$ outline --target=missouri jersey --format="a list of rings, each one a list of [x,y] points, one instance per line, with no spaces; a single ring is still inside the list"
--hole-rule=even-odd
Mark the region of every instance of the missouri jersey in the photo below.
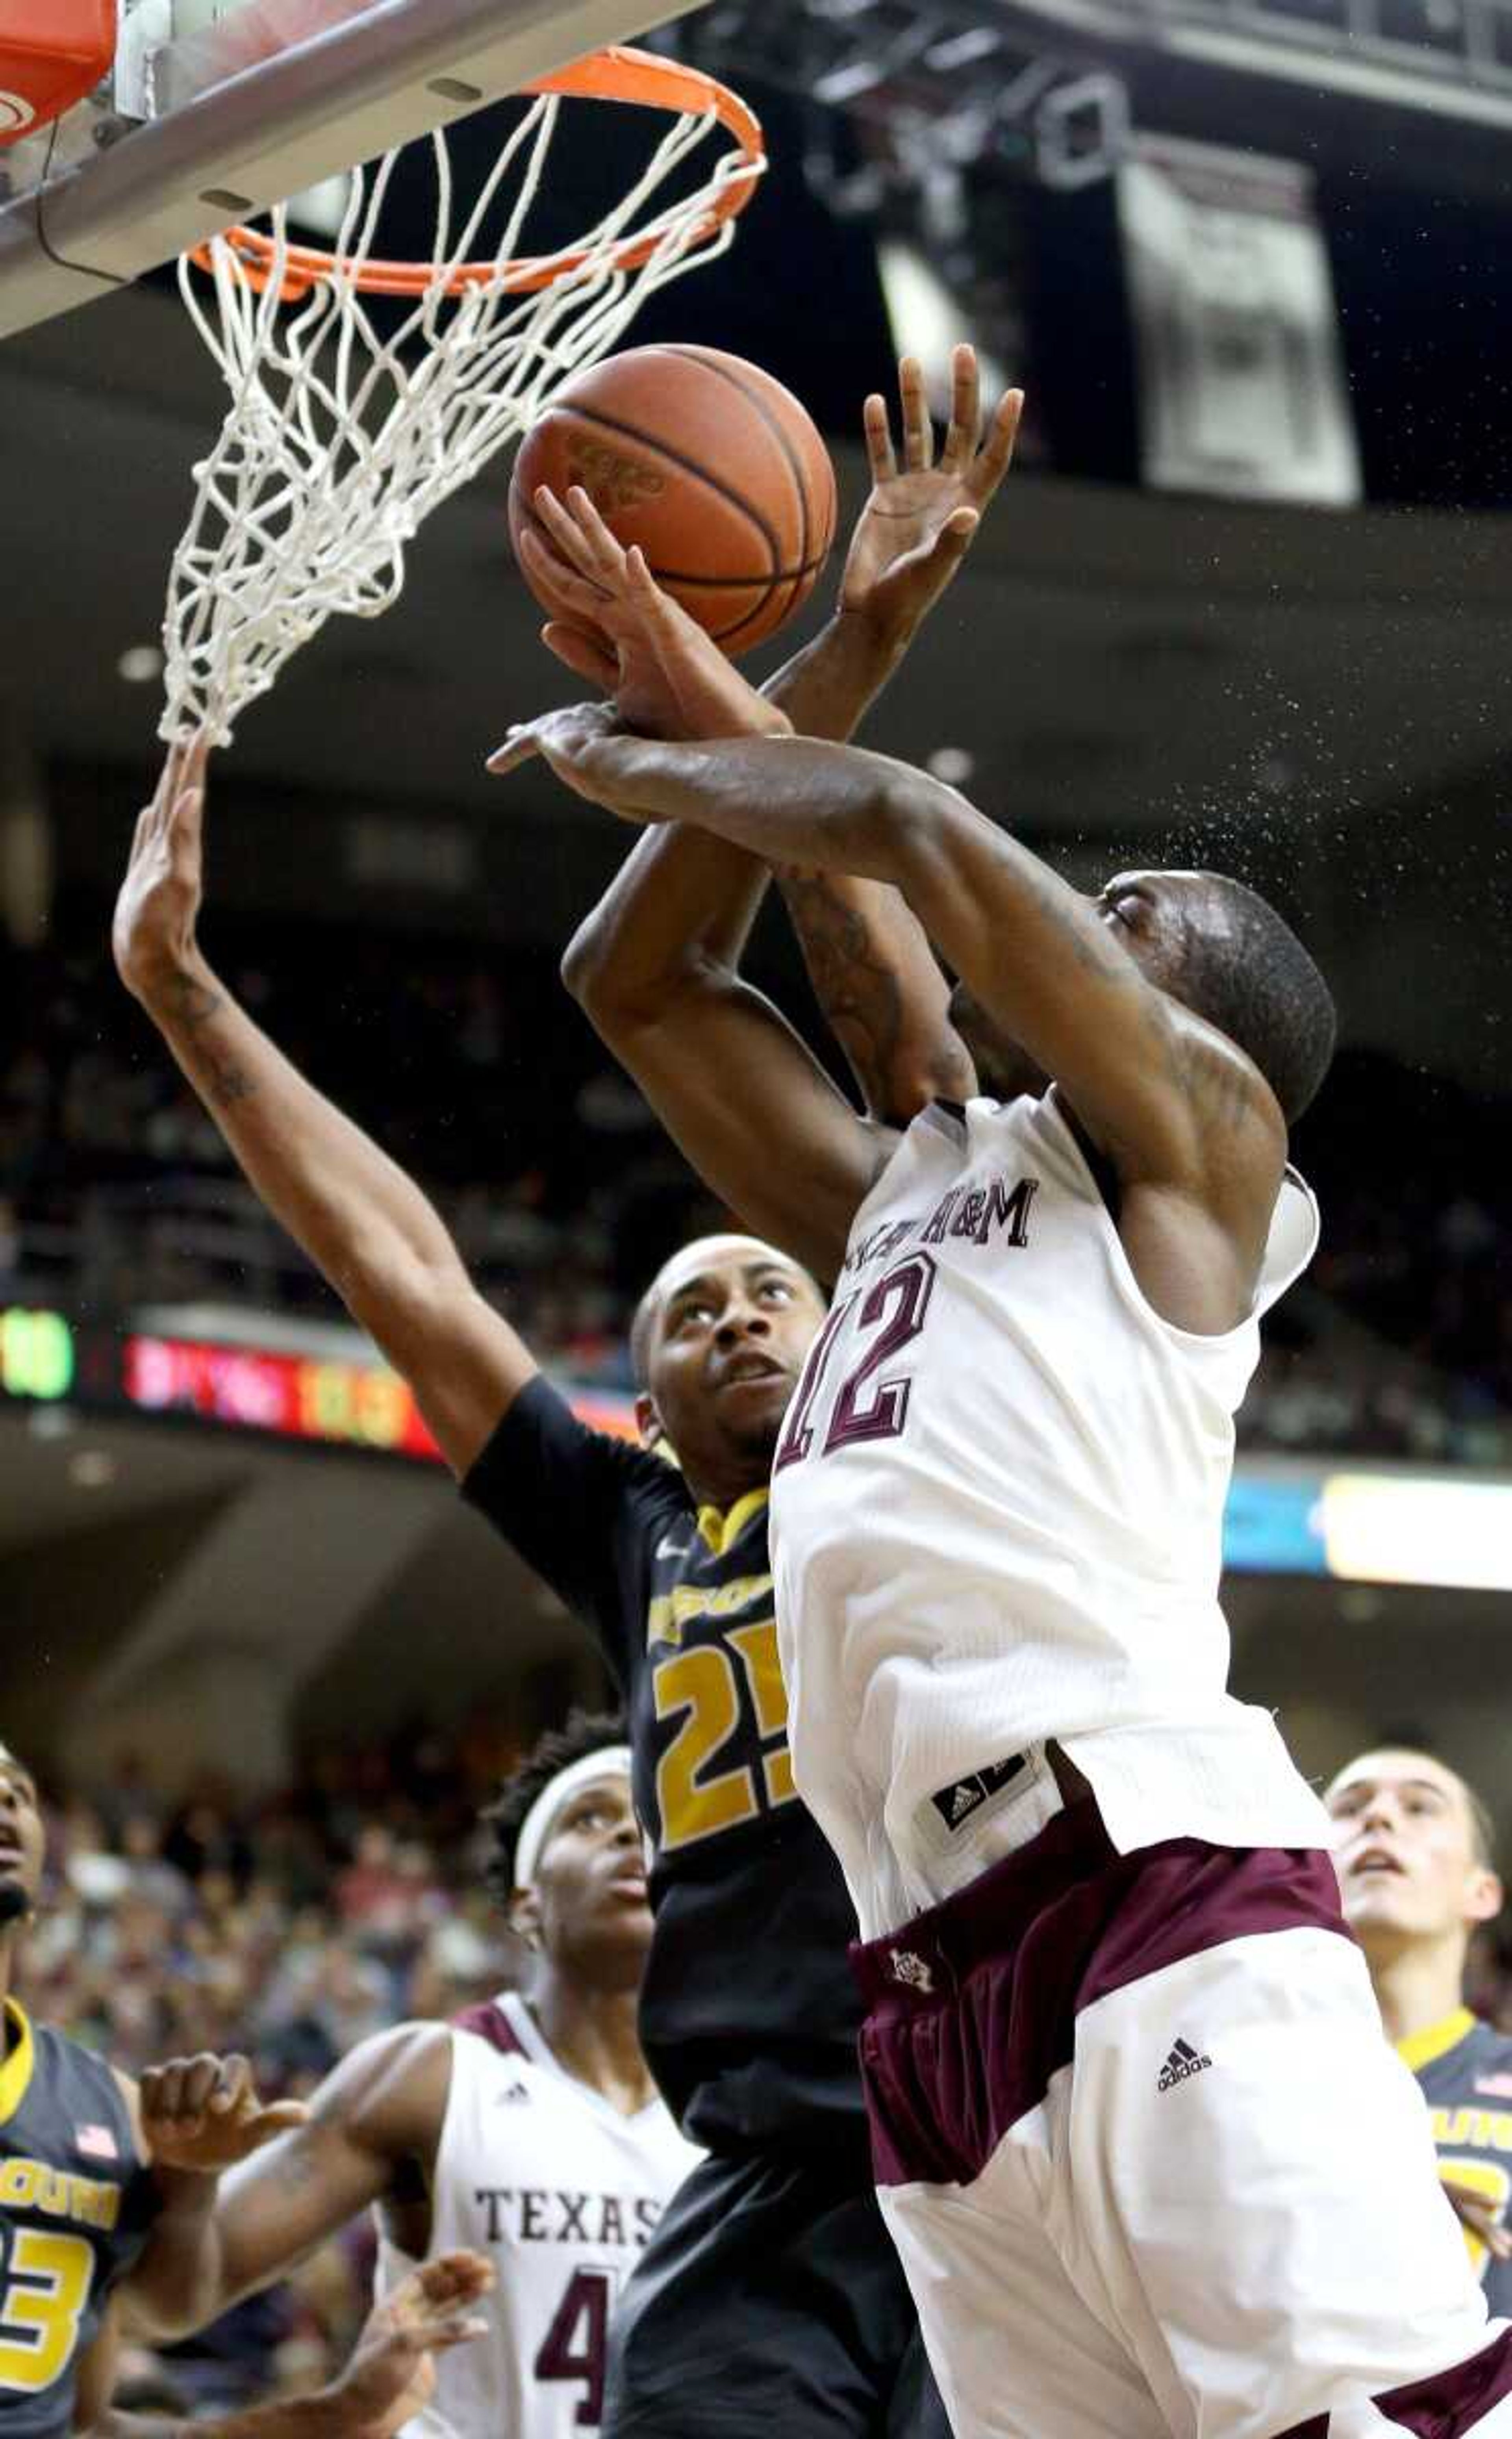
[[[660,2100],[629,2118],[559,2065],[522,2000],[512,1994],[466,2014],[452,2034],[452,2072],[446,2113],[436,2155],[432,2204],[432,2252],[470,2248],[491,2259],[497,2283],[476,2308],[489,2323],[487,2335],[436,2357],[437,2386],[431,2405],[408,2428],[408,2439],[572,2439],[602,2419],[606,2335],[614,2301],[674,2191],[703,2154],[684,2140]],[[378,2284],[387,2293],[413,2265],[387,2242],[381,2249]]]
[[[98,2331],[107,2297],[143,2249],[156,2205],[155,2185],[139,2159],[128,2109],[111,2069],[87,2050],[48,2027],[33,2027],[19,2006],[8,2003],[9,2052],[0,2067],[0,2430],[7,2439],[52,2439],[72,2428],[79,2361]]]
[[[1512,2225],[1512,2038],[1460,2008],[1445,2021],[1396,2043],[1399,2054],[1417,2077],[1430,2109],[1432,2134],[1443,2178],[1485,2198],[1503,2225]],[[1478,2237],[1467,2230],[1467,2242],[1493,2318],[1512,2318],[1512,2262],[1497,2262]]]
[[[463,1491],[594,1630],[626,1701],[636,1807],[651,1846],[649,1887],[655,1925],[641,1995],[640,2036],[651,2071],[688,2136],[714,2149],[846,2144],[863,2163],[865,2141],[855,2046],[861,2012],[845,1958],[856,1922],[836,1861],[794,1789],[774,1620],[765,1491],[752,1492],[726,1514],[696,1510],[682,1475],[662,1458],[585,1428],[546,1380],[537,1377],[514,1401]]]
[[[1330,1826],[1263,1711],[1237,1704],[1226,1691],[1230,1642],[1217,1595],[1236,1413],[1258,1356],[1258,1316],[1311,1255],[1318,1226],[1312,1197],[1291,1171],[1281,1189],[1254,1310],[1230,1333],[1198,1337],[1158,1317],[1140,1291],[1103,1192],[1054,1089],[1043,1098],[932,1108],[916,1120],[856,1217],[835,1301],[790,1407],[774,1469],[773,1544],[796,1780],[841,1856],[866,1937],[877,1937],[976,1876],[995,1837],[1032,1833],[1058,1804],[1041,1749],[1054,1736],[1092,1781],[1112,1841],[1124,1851],[1183,1834],[1232,1845],[1325,1846]]]

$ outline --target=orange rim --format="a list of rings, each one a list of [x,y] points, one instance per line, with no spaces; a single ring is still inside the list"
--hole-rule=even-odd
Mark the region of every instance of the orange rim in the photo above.
[[[633,103],[677,115],[712,115],[734,138],[744,165],[705,205],[688,240],[698,243],[744,208],[767,162],[760,121],[738,94],[700,70],[630,47],[606,47],[519,89],[525,96],[558,95]],[[434,267],[425,263],[374,259],[356,269],[353,285],[363,294],[423,296],[435,281]],[[271,236],[237,224],[222,232],[241,278],[259,293],[272,284],[277,247]],[[588,259],[588,247],[549,256],[518,258],[505,265],[503,285],[510,293],[526,294],[545,289]],[[320,280],[349,267],[331,253],[290,244],[283,251],[279,294],[284,301],[296,301]],[[446,280],[445,293],[453,294],[499,280],[500,267],[494,259],[458,265]],[[659,240],[655,235],[625,239],[607,258],[616,270],[636,270],[652,257]],[[190,258],[203,270],[214,267],[210,244],[192,248]]]

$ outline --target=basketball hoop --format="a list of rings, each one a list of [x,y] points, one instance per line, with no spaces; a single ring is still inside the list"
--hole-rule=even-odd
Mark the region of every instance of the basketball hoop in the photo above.
[[[561,383],[610,351],[644,301],[665,283],[722,252],[766,163],[759,123],[739,97],[698,70],[621,47],[597,52],[524,89],[525,108],[468,207],[457,205],[445,130],[429,137],[436,191],[436,240],[428,262],[386,260],[376,250],[399,151],[354,174],[341,229],[329,254],[291,242],[285,205],[274,210],[268,230],[234,227],[180,261],[180,285],[188,310],[228,386],[232,400],[211,455],[195,470],[197,502],[173,561],[165,619],[166,704],[159,734],[171,741],[202,729],[225,745],[240,710],[271,688],[288,658],[336,613],[374,618],[393,604],[404,583],[404,551],[426,516],[539,417]],[[672,116],[640,179],[588,234],[552,254],[528,254],[521,242],[564,100],[631,102]],[[693,190],[655,206],[662,192],[715,133],[732,139]],[[412,309],[385,337],[364,302],[374,295],[409,300]],[[504,213],[498,243],[479,257],[478,232],[490,211]]]

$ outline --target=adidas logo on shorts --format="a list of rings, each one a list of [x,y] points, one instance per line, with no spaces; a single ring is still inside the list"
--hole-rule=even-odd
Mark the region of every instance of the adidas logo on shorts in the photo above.
[[[1204,2054],[1200,2054],[1179,2038],[1173,2045],[1158,2079],[1157,2091],[1165,2093],[1181,2082],[1212,2065],[1211,2057]]]

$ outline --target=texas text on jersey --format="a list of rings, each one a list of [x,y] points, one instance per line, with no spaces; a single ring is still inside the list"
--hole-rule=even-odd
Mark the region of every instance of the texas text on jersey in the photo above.
[[[696,1509],[681,1473],[663,1458],[587,1430],[545,1380],[536,1379],[513,1403],[464,1492],[594,1629],[627,1700],[636,1808],[653,1845],[650,1894],[656,1922],[641,2002],[641,2041],[658,2084],[690,2137],[717,2148],[768,2142],[848,2143],[865,2156],[855,2045],[860,2011],[845,1958],[855,1921],[835,1860],[793,1789],[774,1618],[764,1491],[743,1497],[726,1513]]]
[[[1489,2200],[1503,2226],[1512,2220],[1512,2039],[1461,2007],[1447,2020],[1397,2043],[1399,2054],[1416,2075],[1430,2107],[1433,2137],[1443,2178]],[[1512,2261],[1497,2262],[1478,2236],[1466,2230],[1471,2257],[1486,2292],[1488,2309],[1494,2318],[1512,2318]]]
[[[8,2439],[57,2439],[72,2428],[77,2365],[98,2332],[108,2294],[142,2251],[156,2206],[155,2187],[139,2159],[126,2103],[111,2069],[84,2048],[47,2027],[33,2027],[15,2003],[6,2003],[13,2042],[0,2068],[0,2429]]]
[[[617,2293],[652,2234],[668,2198],[702,2155],[682,2137],[659,2099],[630,2118],[561,2068],[517,1994],[467,2012],[454,2032],[451,2086],[436,2159],[431,2208],[433,2251],[475,2250],[494,2261],[497,2283],[477,2308],[489,2323],[488,2336],[436,2358],[437,2385],[433,2402],[408,2430],[412,2439],[571,2439],[602,2420],[606,2331]],[[389,2291],[411,2265],[387,2242],[380,2257],[379,2289]]]

